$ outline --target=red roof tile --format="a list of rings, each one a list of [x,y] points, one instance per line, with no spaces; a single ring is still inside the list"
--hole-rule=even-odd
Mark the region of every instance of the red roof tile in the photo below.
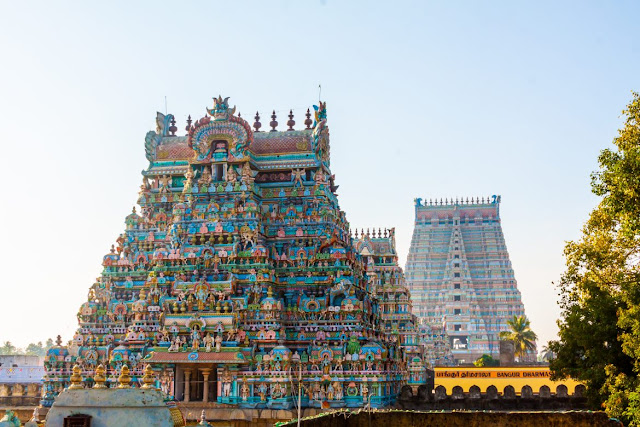
[[[187,145],[186,141],[178,141],[172,142],[164,142],[156,148],[156,160],[186,160],[191,159],[194,155],[194,151]]]
[[[238,353],[243,354],[240,352],[209,352],[211,353],[203,352],[152,352],[149,358],[144,359],[145,362],[154,363],[248,363],[243,356],[238,358]]]
[[[272,134],[266,133],[258,133],[254,134],[254,140],[249,148],[254,154],[259,155],[283,153],[293,153],[306,152],[310,151],[310,134],[307,132],[279,132]]]

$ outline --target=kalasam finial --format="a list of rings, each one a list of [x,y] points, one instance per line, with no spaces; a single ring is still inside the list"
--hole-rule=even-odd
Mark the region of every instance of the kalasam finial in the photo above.
[[[103,389],[107,388],[106,383],[105,385],[106,379],[106,371],[103,365],[101,364],[97,366],[93,379],[94,379],[94,384],[93,388],[98,389]]]
[[[155,387],[155,377],[154,372],[150,364],[147,364],[144,370],[144,375],[142,379],[142,380],[144,384],[141,388],[146,389],[154,389]]]
[[[131,377],[129,374],[130,371],[128,366],[126,364],[122,366],[120,375],[119,375],[118,380],[119,386],[118,384],[117,388],[131,388]]]
[[[71,385],[69,386],[69,390],[79,389],[83,389],[84,388],[81,368],[77,363],[72,369],[72,374],[70,378],[71,382]]]
[[[261,125],[259,112],[257,110],[255,117],[255,121],[253,125],[255,132],[259,132],[259,130],[262,125]]]
[[[288,131],[294,131],[294,130],[293,126],[295,125],[294,116],[292,110],[290,110],[289,116],[288,114],[289,119],[287,122],[287,124],[289,127]]]

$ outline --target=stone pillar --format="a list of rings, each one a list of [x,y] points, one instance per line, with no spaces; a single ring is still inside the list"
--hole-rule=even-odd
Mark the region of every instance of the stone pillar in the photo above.
[[[499,354],[500,366],[512,366],[515,362],[515,350],[514,345],[512,341],[504,340],[499,340]]]
[[[190,400],[190,382],[191,370],[189,369],[185,369],[184,372],[184,396],[183,401],[185,402],[189,402]]]
[[[211,369],[209,368],[202,368],[200,369],[203,375],[203,402],[208,402],[209,394],[209,385],[208,381]]]

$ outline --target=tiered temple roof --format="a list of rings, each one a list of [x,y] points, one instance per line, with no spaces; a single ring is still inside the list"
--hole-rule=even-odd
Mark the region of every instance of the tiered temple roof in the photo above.
[[[49,405],[55,393],[68,384],[71,364],[78,363],[88,378],[98,364],[108,365],[108,382],[114,380],[125,363],[136,380],[147,363],[154,367],[163,391],[184,402],[214,402],[249,407],[289,408],[297,404],[297,392],[302,389],[302,406],[335,407],[389,404],[409,377],[406,354],[421,355],[410,329],[415,326],[408,293],[402,282],[391,234],[386,238],[354,241],[344,212],[339,209],[334,175],[330,171],[329,140],[325,102],[315,108],[315,121],[308,110],[303,130],[294,130],[293,113],[289,114],[288,130],[278,132],[275,111],[268,131],[263,131],[258,113],[252,127],[229,106],[228,99],[217,98],[206,116],[193,122],[189,116],[185,136],[177,136],[174,116],[157,113],[157,129],[145,135],[145,152],[150,165],[144,172],[136,209],[125,218],[126,228],[103,260],[103,270],[78,313],[79,327],[70,347],[56,346],[47,355],[47,392],[42,404]],[[413,371],[425,371],[412,357]],[[355,248],[361,244],[370,248],[368,253]]]
[[[407,281],[414,298],[414,311],[432,331],[444,328],[457,361],[470,363],[485,353],[497,358],[499,354],[499,333],[508,329],[507,321],[515,316],[524,315],[524,310],[502,231],[499,212],[500,196],[431,200],[415,199],[415,225],[406,267]]]

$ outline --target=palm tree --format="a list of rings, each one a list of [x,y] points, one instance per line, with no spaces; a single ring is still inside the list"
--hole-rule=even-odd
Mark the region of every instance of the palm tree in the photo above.
[[[530,329],[530,322],[525,315],[513,316],[513,319],[506,321],[511,330],[509,331],[502,331],[500,334],[500,339],[510,341],[514,344],[515,356],[521,357],[525,355],[527,352],[535,350],[536,346],[537,335]]]
[[[548,345],[545,345],[542,350],[540,354],[540,359],[545,362],[550,362],[553,358],[554,360],[555,356],[554,352],[550,349],[549,349]]]

